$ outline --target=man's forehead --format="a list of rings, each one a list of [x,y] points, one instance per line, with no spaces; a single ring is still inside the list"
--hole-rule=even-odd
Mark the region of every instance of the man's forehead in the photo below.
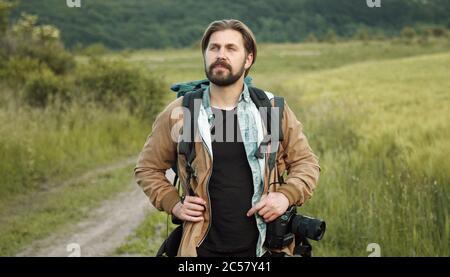
[[[229,30],[218,31],[213,33],[210,38],[209,40],[209,44],[216,44],[223,45],[232,44],[241,45],[243,44],[243,40],[242,35],[240,32],[233,30],[229,29]]]

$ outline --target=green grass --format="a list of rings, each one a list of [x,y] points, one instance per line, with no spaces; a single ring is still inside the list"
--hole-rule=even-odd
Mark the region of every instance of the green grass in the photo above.
[[[258,49],[258,56],[250,74],[255,80],[255,84],[268,89],[278,88],[278,83],[292,78],[292,74],[296,74],[324,70],[364,61],[393,59],[418,55],[445,52],[450,48],[450,40],[438,40],[425,46],[416,43],[410,44],[403,44],[390,41],[373,41],[366,44],[362,42],[354,41],[334,44],[318,43],[294,44],[259,44]],[[140,64],[155,71],[164,76],[169,83],[205,78],[201,53],[200,49],[190,48],[174,50],[144,50],[132,52],[122,55],[113,54],[108,57],[112,59],[123,58],[130,62]]]
[[[284,96],[303,124],[313,150],[318,154],[322,168],[319,184],[312,199],[298,210],[302,213],[323,218],[328,224],[327,233],[321,242],[313,242],[315,256],[369,256],[366,250],[368,243],[379,243],[382,256],[450,256],[450,225],[449,218],[450,198],[450,145],[449,141],[450,87],[448,76],[450,72],[450,46],[447,40],[425,46],[414,44],[406,45],[387,41],[365,44],[357,42],[332,44],[305,44],[261,45],[257,63],[251,73],[254,78],[255,85]],[[129,61],[150,65],[161,70],[169,82],[203,78],[202,62],[197,50],[187,49],[180,51],[146,51],[132,54],[128,57]],[[146,221],[136,233],[120,249],[120,254],[152,255],[164,238],[154,233],[155,227],[165,223],[165,216],[155,216]]]
[[[450,252],[448,242],[450,238],[449,225],[450,191],[449,134],[450,97],[448,76],[450,60],[450,53],[400,59],[393,61],[367,62],[303,76],[284,85],[283,90],[302,121],[306,122],[306,131],[313,147],[318,152],[323,170],[318,190],[312,201],[305,205],[304,212],[327,219],[329,228],[324,240],[317,249],[317,255],[352,255],[362,256],[367,255],[366,244],[373,242],[380,244],[383,255],[396,256],[448,256]]]
[[[0,226],[0,256],[12,256],[35,240],[43,238],[59,230],[64,230],[69,223],[75,223],[89,215],[89,211],[98,206],[104,201],[112,197],[123,190],[131,180],[132,166],[127,166],[114,172],[103,174],[84,182],[76,183],[62,187],[58,187],[48,193],[43,193],[28,197],[28,202],[21,206],[19,210],[15,210],[11,213],[5,214],[5,211],[1,211]]]
[[[131,181],[132,169],[130,165],[116,172],[96,177],[92,181],[60,187],[60,184],[83,173],[136,155],[151,129],[151,122],[145,122],[133,116],[125,109],[112,112],[92,104],[75,103],[67,107],[49,106],[45,109],[34,109],[19,105],[15,105],[6,94],[2,94],[5,103],[0,110],[0,173],[0,256],[12,255],[34,240],[51,234],[68,223],[78,221],[86,215],[87,210],[121,191]]]
[[[41,189],[49,183],[57,183],[67,178],[88,170],[93,167],[136,154],[142,146],[149,131],[151,122],[144,122],[132,116],[124,109],[115,112],[111,112],[99,107],[81,104],[75,104],[62,111],[58,107],[50,106],[44,110],[21,107],[8,107],[0,109],[0,160],[8,162],[0,162],[0,206],[5,205],[18,195]]]
[[[124,255],[156,256],[156,254],[163,241],[167,238],[168,234],[167,232],[171,232],[176,226],[171,223],[170,218],[166,214],[157,212],[148,215],[144,221],[140,225],[126,240],[119,248],[117,248],[114,254],[119,256]]]

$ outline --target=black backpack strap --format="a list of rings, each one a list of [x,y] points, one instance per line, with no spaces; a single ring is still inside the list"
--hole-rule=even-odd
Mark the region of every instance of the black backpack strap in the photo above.
[[[269,99],[264,91],[260,89],[253,87],[249,87],[249,90],[250,96],[252,100],[258,109],[260,113],[263,123],[265,126],[268,133],[269,134],[271,134],[271,124],[266,124],[271,122],[271,109],[272,105]],[[266,113],[262,112],[265,111],[259,108],[263,107],[267,108],[267,112]]]
[[[250,96],[252,100],[258,109],[260,113],[263,123],[266,127],[267,133],[266,137],[264,138],[255,154],[257,158],[263,158],[265,152],[263,148],[268,146],[272,139],[272,115],[273,109],[274,107],[278,108],[278,135],[278,139],[272,147],[278,148],[279,142],[283,140],[282,120],[283,116],[284,106],[284,98],[280,97],[274,97],[274,104],[273,107],[268,97],[264,91],[260,89],[253,87],[249,87]],[[277,151],[273,151],[269,156],[268,164],[270,172],[274,168],[275,164],[276,154]],[[259,109],[262,107],[267,109]]]
[[[195,140],[195,135],[197,131],[197,121],[200,109],[201,101],[203,94],[203,89],[198,89],[198,90],[186,93],[183,97],[183,101],[182,104],[184,108],[184,117],[182,139],[179,143],[179,153],[185,156],[186,160],[187,184],[190,189],[190,180],[194,172],[192,167],[192,163],[196,156],[194,140]],[[192,194],[192,191],[188,192]]]
[[[272,107],[278,107],[279,114],[278,118],[280,123],[278,124],[279,130],[278,134],[279,134],[278,140],[281,141],[284,139],[283,134],[282,125],[282,121],[284,109],[284,97],[274,96],[274,105],[272,106],[271,102],[267,95],[263,90],[253,87],[249,87],[249,91],[251,99],[255,104],[259,111],[264,124],[268,133],[268,134],[272,134],[271,126],[270,122],[272,117]],[[263,110],[259,109],[261,107],[267,107],[267,112],[263,114]]]

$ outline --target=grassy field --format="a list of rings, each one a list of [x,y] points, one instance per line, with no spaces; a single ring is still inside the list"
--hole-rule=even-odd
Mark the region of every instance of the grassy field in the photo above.
[[[43,238],[59,231],[67,233],[71,232],[67,227],[69,223],[75,223],[83,219],[90,214],[91,211],[100,205],[104,201],[109,199],[121,192],[132,180],[130,173],[133,167],[129,165],[112,172],[106,173],[64,186],[55,187],[49,191],[42,191],[16,197],[14,202],[0,211],[0,256],[12,256],[35,240]]]
[[[76,222],[86,217],[88,211],[100,205],[105,200],[114,196],[125,189],[132,179],[132,169],[138,153],[151,129],[151,119],[144,120],[133,115],[125,108],[112,111],[93,103],[75,102],[67,106],[50,105],[43,109],[32,108],[16,102],[16,98],[10,89],[1,88],[0,93],[0,243],[0,256],[15,254],[34,240],[43,238],[59,230],[67,224]],[[94,174],[86,181],[63,186],[67,180],[75,179],[85,173],[129,159],[134,156],[132,164],[128,162],[116,170],[112,170],[107,174]]]
[[[302,121],[308,122],[307,131],[313,146],[320,156],[324,170],[318,191],[313,200],[305,206],[304,212],[328,219],[329,227],[326,238],[317,250],[317,255],[365,255],[365,248],[368,243],[374,242],[380,244],[383,255],[408,256],[449,256],[450,224],[449,220],[450,170],[449,156],[450,150],[448,139],[450,134],[448,120],[450,113],[449,73],[450,53],[446,53],[378,62],[367,62],[307,75],[286,84],[284,90]]]
[[[311,145],[319,157],[323,169],[318,187],[312,200],[298,210],[302,213],[323,218],[328,222],[328,229],[323,241],[314,244],[315,256],[367,256],[366,246],[370,243],[379,243],[382,256],[450,256],[450,224],[449,220],[450,194],[449,125],[450,89],[450,42],[442,40],[426,45],[387,42],[320,44],[275,44],[261,45],[257,62],[251,73],[255,85],[285,97],[303,124]],[[0,173],[0,255],[13,255],[31,241],[44,237],[72,222],[80,220],[90,208],[94,207],[102,200],[113,196],[120,192],[132,173],[131,167],[72,186],[60,187],[61,182],[91,169],[137,154],[151,130],[151,122],[136,118],[126,108],[112,112],[92,104],[75,103],[67,107],[52,105],[44,109],[27,108],[12,101],[15,92],[0,86]],[[106,59],[119,59],[151,69],[166,80],[167,84],[204,78],[200,51],[196,49],[150,50],[109,54]],[[117,251],[116,255],[154,255],[165,235],[166,216],[160,212],[149,216]],[[167,87],[167,102],[176,97]],[[86,57],[77,57],[79,63],[86,62]]]
[[[369,243],[379,243],[382,256],[450,256],[450,223],[449,219],[450,199],[450,151],[448,119],[450,115],[450,45],[447,40],[424,47],[416,44],[407,45],[389,42],[323,44],[281,45],[261,45],[257,62],[251,74],[255,85],[284,96],[303,124],[313,150],[318,154],[323,169],[318,187],[313,198],[298,210],[302,213],[326,219],[328,226],[327,232],[322,242],[314,243],[315,256],[366,256],[370,254],[366,249]],[[173,82],[203,78],[202,62],[198,50],[187,50],[144,51],[123,56],[129,61],[142,64],[163,73],[169,82]],[[118,254],[141,255],[153,255],[166,233],[160,228],[165,225],[166,216],[152,215],[118,251]]]

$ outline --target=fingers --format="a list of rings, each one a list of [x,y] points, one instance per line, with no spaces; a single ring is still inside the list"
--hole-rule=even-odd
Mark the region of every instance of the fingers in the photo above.
[[[266,223],[272,221],[278,217],[278,215],[272,210],[266,206],[265,207],[261,209],[258,213],[261,217],[262,216]]]
[[[261,198],[261,200],[247,212],[247,215],[248,217],[253,215],[254,213],[258,211],[263,207],[264,207],[266,203],[266,199],[264,194]]]
[[[185,209],[187,209],[197,211],[204,211],[205,209],[206,208],[202,205],[191,203],[185,202],[183,205]]]
[[[192,203],[200,205],[206,205],[206,201],[199,197],[193,196],[186,196],[184,202],[184,203],[188,202],[186,203]]]
[[[193,222],[199,222],[203,220],[203,217],[196,217],[185,215],[184,216],[183,220]]]
[[[182,209],[180,212],[180,219],[186,221],[198,222],[203,220],[204,219],[202,215],[203,215],[203,213],[199,211],[191,210],[183,208]]]
[[[268,223],[274,221],[278,216],[276,214],[272,214],[270,215],[266,215],[264,218],[265,222]]]
[[[187,209],[185,212],[185,214],[189,216],[198,217],[202,216],[203,213],[200,211],[191,210]]]
[[[263,217],[271,211],[267,205],[265,206],[258,211],[258,214]]]
[[[257,205],[256,205],[250,209],[247,213],[246,215],[249,217],[253,215],[257,210]]]
[[[281,209],[277,206],[278,202],[276,198],[277,195],[269,194],[268,196],[264,195],[263,196],[259,202],[247,212],[247,216],[251,216],[255,213],[257,212],[264,220],[267,223],[271,222],[277,218],[282,214]]]
[[[180,216],[182,220],[194,222],[198,222],[204,220],[203,216],[202,216],[205,209],[206,201],[199,197],[191,196],[187,196],[184,200],[184,202],[181,207],[180,212]]]

